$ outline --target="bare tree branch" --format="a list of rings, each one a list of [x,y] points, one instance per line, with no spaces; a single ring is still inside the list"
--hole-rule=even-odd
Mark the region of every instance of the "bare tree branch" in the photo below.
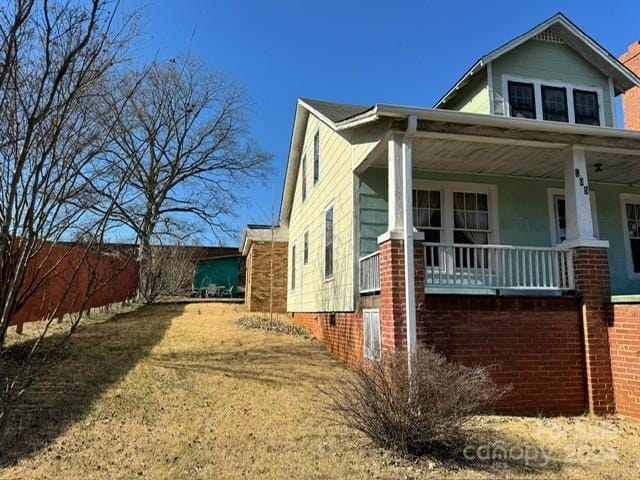
[[[70,294],[73,279],[84,262],[90,261],[90,251],[102,243],[118,198],[125,192],[126,179],[132,168],[132,161],[120,162],[120,180],[114,181],[108,156],[109,132],[116,127],[113,118],[121,115],[138,82],[114,83],[115,74],[126,58],[127,48],[132,36],[134,16],[116,17],[118,2],[105,0],[70,1],[38,0],[15,0],[0,8],[0,339],[4,335],[16,313],[47,282],[59,279],[59,267],[71,261],[69,256],[51,257],[56,245],[66,241],[70,251],[81,242],[85,248],[80,264],[73,264],[62,286],[65,295]],[[38,371],[33,365],[23,365],[18,375],[10,379],[4,367],[4,351],[0,349],[0,437],[6,424],[11,405],[30,381],[18,378],[21,373]],[[53,305],[44,320],[49,324],[57,315],[58,306]],[[90,207],[99,202],[103,207],[100,213]],[[27,276],[28,268],[36,268],[37,275]],[[33,345],[33,353],[41,346],[41,340]],[[108,89],[110,93],[108,103],[104,94]],[[77,322],[72,325],[69,334],[75,329]]]

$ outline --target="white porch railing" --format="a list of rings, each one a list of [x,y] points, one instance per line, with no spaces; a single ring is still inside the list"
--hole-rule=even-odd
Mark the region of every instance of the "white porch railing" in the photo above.
[[[360,258],[359,273],[360,271],[360,293],[372,293],[380,291],[380,252],[376,250],[376,252]]]
[[[502,245],[481,245],[424,243],[425,272],[425,289],[442,287],[465,288],[527,290],[574,290],[573,254],[569,249],[536,247],[518,247]]]

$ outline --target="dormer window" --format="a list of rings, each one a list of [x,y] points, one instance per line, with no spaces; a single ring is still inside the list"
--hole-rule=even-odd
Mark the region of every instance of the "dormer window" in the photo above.
[[[598,100],[596,92],[591,91],[577,90],[577,89],[573,91],[575,111],[575,123],[591,125],[600,125],[600,116]]]
[[[566,88],[547,86],[541,86],[543,115],[543,119],[546,120],[561,122],[569,122],[568,114]]]
[[[533,84],[510,81],[508,82],[509,94],[510,117],[536,119],[536,110],[534,90],[534,86]]]
[[[518,118],[536,119],[574,124],[593,125],[599,126],[604,124],[603,91],[596,87],[592,88],[568,83],[523,77],[514,77],[503,75],[502,91],[507,93],[504,98],[506,115]]]

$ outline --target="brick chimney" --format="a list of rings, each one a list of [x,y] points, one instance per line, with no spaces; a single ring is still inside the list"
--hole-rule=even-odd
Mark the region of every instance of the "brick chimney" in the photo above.
[[[624,119],[624,125],[626,129],[640,130],[640,87],[633,87],[624,94],[622,98]],[[640,39],[631,44],[626,52],[620,56],[620,61],[628,68],[640,77]]]

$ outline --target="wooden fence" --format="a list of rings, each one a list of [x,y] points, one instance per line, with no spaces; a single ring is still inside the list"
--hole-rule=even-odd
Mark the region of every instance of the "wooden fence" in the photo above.
[[[64,245],[49,245],[44,246],[41,250],[29,263],[20,296],[27,299],[13,316],[11,323],[21,331],[23,323],[50,318],[61,318],[64,314],[73,313],[124,301],[135,297],[138,285],[138,263],[133,259],[119,253],[106,253],[87,250],[83,248]]]

